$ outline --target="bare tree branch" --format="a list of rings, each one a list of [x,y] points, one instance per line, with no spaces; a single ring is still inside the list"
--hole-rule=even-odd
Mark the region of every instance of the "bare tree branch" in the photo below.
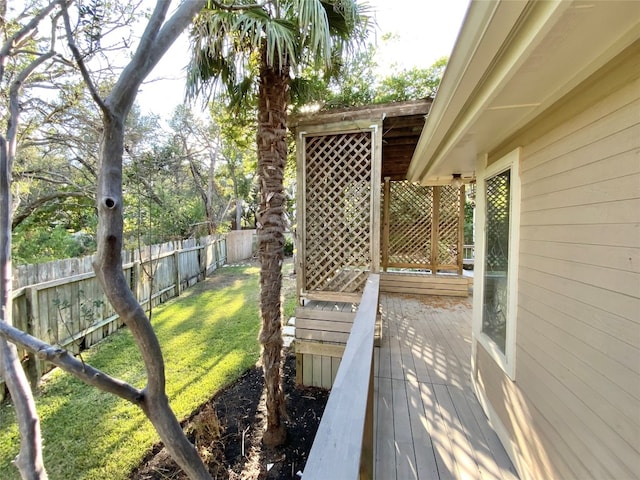
[[[0,338],[0,370],[13,398],[21,438],[20,451],[14,462],[24,479],[46,480],[47,476],[44,466],[42,455],[40,422],[38,420],[35,402],[17,354],[17,350],[14,344],[8,343],[4,338]],[[0,328],[9,325],[0,318]]]
[[[78,359],[64,349],[53,346],[14,327],[4,322],[0,322],[0,335],[11,342],[35,353],[39,359],[48,361],[81,380],[106,392],[114,394],[144,409],[144,391],[136,388],[121,380],[114,378]]]
[[[29,76],[42,64],[55,55],[55,51],[51,50],[46,53],[33,60],[33,62],[24,69],[11,84],[10,89],[10,111],[7,132],[7,146],[9,154],[9,160],[13,158],[15,154],[18,121],[20,112],[20,106],[18,101],[19,97],[19,92],[22,86]],[[8,168],[11,169],[11,161]],[[4,58],[0,57],[3,61]]]
[[[103,112],[104,114],[108,114],[109,112],[96,87],[87,68],[83,58],[75,42],[68,11],[68,8],[72,0],[68,1],[64,0],[60,2],[62,10],[68,45],[79,68],[83,79],[94,101]]]
[[[194,16],[205,6],[206,0],[196,0],[184,2],[158,32],[159,18],[164,18],[170,0],[159,0],[132,60],[125,68],[109,97],[110,105],[119,110],[127,105],[131,105],[143,80],[156,65],[162,56],[175,41],[179,35],[191,22]]]
[[[20,72],[9,88],[9,107],[6,136],[0,135],[0,240],[0,267],[2,271],[0,278],[0,327],[9,327],[12,320],[12,301],[11,294],[12,286],[11,251],[11,175],[13,160],[15,156],[20,108],[18,99],[22,86],[35,70],[54,55],[55,35],[55,26],[58,16],[52,19],[52,35],[49,52],[38,56]],[[31,391],[24,371],[20,363],[15,345],[7,343],[3,338],[0,342],[0,372],[5,379],[14,403],[21,439],[19,455],[15,461],[23,479],[46,480],[47,476],[43,462],[40,423]],[[5,42],[0,52],[0,79],[4,78],[7,59],[13,48],[33,34],[42,20],[55,8],[57,2],[52,2],[13,36]]]
[[[221,10],[232,11],[236,11],[252,9],[257,8],[263,8],[263,6],[259,4],[237,5],[227,5],[219,1],[215,0],[210,0],[211,3],[217,8]]]
[[[6,59],[12,50],[26,38],[33,34],[41,22],[58,4],[58,0],[55,0],[45,7],[36,15],[22,28],[13,35],[7,39],[0,50],[0,78],[4,78],[4,68],[6,63]]]
[[[101,111],[103,125],[97,186],[98,230],[98,251],[94,264],[96,274],[111,304],[132,333],[143,358],[147,376],[147,385],[142,391],[84,364],[65,351],[47,344],[10,326],[11,313],[10,214],[10,187],[11,163],[15,155],[15,143],[19,110],[18,93],[24,81],[42,63],[53,57],[53,49],[38,58],[37,64],[20,74],[11,87],[10,121],[6,139],[0,136],[2,152],[0,219],[2,230],[0,249],[2,268],[2,320],[0,324],[0,335],[33,351],[40,357],[64,369],[87,383],[125,398],[141,408],[153,424],[171,455],[192,479],[211,479],[194,446],[187,439],[169,404],[166,392],[166,380],[161,348],[152,326],[142,307],[136,300],[122,271],[123,221],[122,169],[123,163],[125,120],[134,102],[140,84],[204,4],[205,0],[183,2],[169,20],[165,20],[171,0],[158,0],[133,59],[122,71],[109,95],[103,100],[75,41],[68,9],[73,0],[58,0],[50,5],[49,13],[59,4],[70,50],[93,100]],[[8,366],[2,350],[2,368],[17,373],[21,370],[16,354]],[[34,438],[33,453],[41,453],[35,432],[25,432],[25,441]],[[29,421],[38,423],[36,412],[31,412],[19,421],[27,427]],[[22,473],[25,478],[45,478],[44,475],[27,477],[25,468]],[[31,30],[26,30],[22,42],[38,23],[34,22]],[[35,460],[30,460],[31,470],[36,471]],[[13,42],[5,49],[8,53],[17,43]],[[0,349],[7,343],[2,339]]]
[[[89,198],[85,192],[55,192],[50,194],[40,197],[22,208],[14,214],[12,222],[12,229],[14,229],[30,216],[34,211],[46,204],[57,199],[72,197],[79,198]]]

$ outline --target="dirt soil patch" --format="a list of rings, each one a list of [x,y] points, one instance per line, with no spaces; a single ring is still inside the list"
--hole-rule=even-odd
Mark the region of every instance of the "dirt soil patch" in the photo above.
[[[214,478],[235,480],[244,479],[288,480],[300,478],[297,472],[302,472],[330,392],[324,389],[295,386],[295,355],[286,348],[283,366],[283,386],[286,397],[287,419],[287,440],[284,446],[272,449],[266,447],[262,442],[266,413],[263,395],[263,374],[261,366],[257,366],[244,373],[236,382],[219,392],[188,419],[183,427],[207,463]],[[158,444],[128,478],[132,480],[163,480],[172,479],[181,480],[187,478],[167,453],[162,444]],[[215,276],[206,282],[229,282],[229,278],[212,280]]]
[[[307,387],[303,388],[295,385],[295,356],[287,351],[284,367],[284,387],[288,416],[286,445],[270,450],[261,443],[266,414],[263,395],[263,375],[261,367],[255,367],[248,371],[236,382],[217,394],[191,417],[185,427],[191,441],[197,445],[202,456],[206,459],[214,478],[287,480],[300,478],[297,472],[302,472],[329,395],[329,390]],[[130,476],[131,480],[150,480],[183,479],[187,478],[169,456],[160,443]],[[199,416],[203,411],[208,419],[212,417],[205,412],[212,406],[218,417],[205,427],[214,431],[219,427],[220,437],[208,438],[201,442],[197,441],[198,430],[193,425],[198,423]]]

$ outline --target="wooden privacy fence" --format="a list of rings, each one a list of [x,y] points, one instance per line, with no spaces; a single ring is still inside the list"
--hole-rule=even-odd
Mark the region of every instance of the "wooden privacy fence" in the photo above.
[[[13,309],[12,320],[16,327],[51,344],[60,346],[76,353],[89,347],[118,329],[122,323],[105,296],[94,274],[91,256],[35,265],[20,266],[14,270]],[[204,279],[207,274],[227,263],[231,263],[251,257],[253,253],[255,230],[235,232],[231,235],[217,235],[144,247],[140,250],[123,252],[123,268],[131,289],[139,303],[146,309],[179,295],[183,290]],[[34,384],[51,367],[24,350],[21,357],[30,381]],[[0,390],[0,398],[4,391],[3,386]]]
[[[406,181],[391,181],[386,177],[383,188],[381,263],[384,271],[391,267],[410,269],[429,269],[434,275],[440,270],[455,270],[462,274],[463,258],[464,198],[464,187],[458,188],[450,185],[436,186],[423,186]]]

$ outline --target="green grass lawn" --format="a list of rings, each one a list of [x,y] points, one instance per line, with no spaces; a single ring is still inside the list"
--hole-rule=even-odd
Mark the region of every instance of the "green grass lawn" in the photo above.
[[[200,285],[184,292],[182,296],[154,309],[152,321],[163,349],[167,373],[167,388],[172,407],[179,419],[185,418],[221,388],[237,379],[243,372],[255,364],[259,356],[258,267],[226,267],[213,275],[234,276],[233,280],[211,289],[203,289]],[[36,401],[42,424],[45,463],[50,479],[125,479],[153,444],[158,441],[157,435],[140,410],[125,401],[86,385],[61,371],[55,371],[44,381]],[[144,369],[129,331],[123,329],[83,354],[84,360],[114,376],[140,387],[144,385]],[[19,450],[19,438],[13,407],[6,403],[0,406],[0,479],[20,479],[17,469],[10,463]],[[291,315],[294,303],[289,297],[285,302],[285,318]],[[288,263],[283,271],[289,272],[292,265]]]

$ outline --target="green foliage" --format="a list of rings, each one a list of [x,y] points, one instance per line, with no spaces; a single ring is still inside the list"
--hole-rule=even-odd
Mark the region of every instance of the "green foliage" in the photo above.
[[[292,256],[294,252],[294,244],[293,239],[289,236],[290,237],[286,237],[284,247],[284,255],[288,257]]]
[[[257,68],[262,61],[260,53],[264,46],[264,63],[268,68],[291,68],[292,78],[299,78],[307,70],[325,73],[330,76],[338,64],[351,53],[353,44],[361,41],[367,36],[369,25],[368,6],[352,1],[328,2],[317,0],[282,0],[273,8],[266,0],[246,2],[251,6],[243,10],[220,10],[210,3],[195,20],[191,36],[193,47],[187,77],[188,96],[209,98],[215,87],[222,87],[231,104],[244,105],[246,100],[254,103],[253,96],[256,92]]]
[[[440,58],[434,64],[427,68],[415,68],[398,71],[383,77],[375,73],[377,66],[374,60],[376,51],[374,46],[369,46],[368,50],[357,53],[342,67],[339,74],[331,80],[325,80],[324,88],[316,85],[317,96],[306,100],[319,102],[323,109],[345,108],[392,102],[412,100],[434,97],[448,61],[447,57]],[[317,84],[322,84],[322,79],[311,74]]]
[[[428,68],[419,68],[415,67],[411,69],[402,71],[383,78],[377,90],[374,103],[385,103],[393,101],[401,101],[421,99],[435,96],[448,59],[445,56],[436,61],[433,65]]]
[[[257,300],[259,269],[254,267],[231,267],[218,272],[211,281],[220,280],[220,286],[203,292],[199,285],[186,291],[183,296],[155,309],[152,321],[162,346],[166,366],[168,394],[172,407],[180,420],[186,418],[216,392],[236,379],[257,361],[259,353],[257,338],[259,327]],[[56,370],[47,378],[36,401],[42,423],[45,463],[50,479],[97,479],[124,480],[159,438],[140,410],[127,402],[83,383],[63,372]],[[122,330],[101,342],[83,355],[85,361],[115,376],[140,387],[144,386],[144,366],[129,330]],[[0,405],[0,478],[7,480],[19,479],[19,474],[12,462],[18,452],[19,440],[13,407],[9,404]],[[234,281],[224,281],[229,274],[234,276]]]
[[[464,244],[470,245],[474,243],[474,204],[468,201],[464,204]]]
[[[19,226],[13,234],[12,251],[12,258],[15,264],[30,264],[43,263],[54,260],[64,258],[78,257],[93,253],[95,249],[95,239],[92,235],[84,233],[72,234],[62,226],[50,227],[46,225],[38,225],[31,222],[25,222]]]
[[[210,112],[212,119],[220,128],[220,153],[223,160],[216,174],[216,180],[221,192],[232,201],[232,206],[229,212],[229,216],[234,227],[238,228],[255,226],[255,213],[257,202],[254,192],[254,186],[257,163],[257,159],[255,143],[256,119],[257,114],[254,106],[247,104],[243,110],[228,109],[224,98],[215,98],[209,105]],[[241,225],[235,226],[238,208],[240,209]]]
[[[376,85],[378,81],[374,72],[376,66],[375,59],[375,48],[372,44],[366,49],[356,52],[348,61],[341,65],[338,74],[330,81],[327,91],[323,92],[323,98],[317,99],[324,103],[324,108],[330,109],[335,108],[346,108],[371,104],[375,102],[376,94]]]

